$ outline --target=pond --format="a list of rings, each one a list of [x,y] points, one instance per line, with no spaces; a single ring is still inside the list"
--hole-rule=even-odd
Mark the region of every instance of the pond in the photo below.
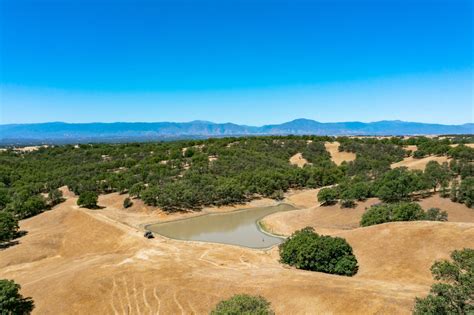
[[[267,248],[280,243],[285,239],[270,235],[261,231],[257,223],[262,218],[270,214],[277,212],[293,210],[297,208],[287,204],[280,204],[275,206],[252,208],[225,213],[208,214],[191,218],[167,222],[148,225],[146,229],[169,238],[184,240],[202,241],[209,242],[230,244],[254,248]]]

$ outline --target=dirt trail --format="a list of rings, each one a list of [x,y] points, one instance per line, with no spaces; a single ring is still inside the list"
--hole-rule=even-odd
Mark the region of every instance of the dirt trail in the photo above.
[[[399,223],[337,232],[351,243],[359,260],[360,272],[352,278],[298,270],[280,265],[276,248],[266,251],[249,249],[226,245],[171,240],[158,237],[152,240],[144,239],[137,224],[140,220],[121,221],[119,217],[107,216],[107,211],[115,212],[122,211],[125,218],[130,212],[117,209],[117,200],[107,203],[107,198],[101,197],[101,204],[108,207],[99,211],[78,209],[75,197],[69,197],[67,201],[47,212],[21,222],[21,229],[29,232],[19,240],[19,244],[0,251],[0,278],[12,278],[22,285],[22,294],[33,297],[36,305],[34,314],[156,314],[206,314],[218,301],[237,293],[261,294],[269,300],[277,314],[300,314],[323,313],[358,314],[390,313],[409,314],[415,297],[428,292],[431,279],[428,268],[434,259],[446,257],[452,249],[464,246],[474,246],[474,225],[467,223],[447,223],[427,222]],[[303,201],[315,192],[306,192],[301,197]]]

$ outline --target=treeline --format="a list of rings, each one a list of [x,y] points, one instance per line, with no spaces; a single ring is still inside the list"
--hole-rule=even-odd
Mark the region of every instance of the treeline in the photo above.
[[[91,192],[98,194],[117,192],[123,193],[128,192],[135,197],[142,198],[147,204],[158,206],[171,211],[183,209],[198,208],[209,205],[220,205],[244,202],[257,196],[263,196],[279,199],[289,188],[319,187],[336,183],[344,176],[344,172],[331,162],[329,154],[324,150],[324,141],[333,141],[333,138],[325,137],[264,137],[232,138],[151,143],[70,145],[44,148],[31,152],[20,152],[9,150],[0,153],[0,209],[15,213],[19,218],[24,218],[37,214],[56,202],[45,195],[57,196],[57,188],[65,185],[78,195]],[[299,168],[288,163],[289,157],[301,151],[312,164],[304,168]]]
[[[403,197],[425,187],[421,183],[427,182],[425,175],[404,170],[391,170],[389,165],[404,158],[408,153],[402,147],[410,143],[418,144],[433,140],[404,139],[400,137],[378,139],[374,138],[325,137],[309,136],[270,136],[146,143],[114,144],[90,144],[43,147],[31,152],[8,150],[0,152],[0,211],[10,212],[18,219],[30,217],[60,202],[63,198],[57,188],[67,185],[77,195],[86,195],[84,204],[93,203],[93,196],[110,192],[128,193],[133,197],[143,199],[146,204],[160,207],[166,210],[196,209],[210,205],[223,205],[244,202],[259,196],[281,199],[284,192],[292,188],[314,188],[339,184],[336,199],[346,200],[348,205],[353,201],[375,196],[390,200],[390,194],[399,194]],[[449,178],[461,177],[452,198],[468,204],[471,198],[473,170],[472,159],[472,148],[459,145],[449,151],[453,158],[449,166]],[[332,161],[324,146],[325,141],[337,141],[341,143],[340,150],[354,152],[357,157],[354,161],[337,166]],[[287,162],[295,153],[301,153],[310,163],[301,169]],[[457,137],[456,142],[471,141],[470,137]],[[396,182],[404,187],[401,191],[392,187]]]

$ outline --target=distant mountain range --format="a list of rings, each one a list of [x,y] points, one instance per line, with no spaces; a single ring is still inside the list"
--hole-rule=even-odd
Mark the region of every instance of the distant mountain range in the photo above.
[[[18,124],[0,125],[0,144],[7,145],[50,143],[116,142],[166,140],[188,138],[200,138],[253,135],[336,135],[428,135],[451,134],[474,134],[474,124],[452,125],[433,124],[398,121],[381,121],[368,123],[354,122],[323,123],[307,119],[297,119],[283,124],[265,125],[260,127],[234,124],[230,123],[216,123],[205,121],[195,121],[183,123],[165,122],[145,123],[141,122],[133,123],[118,122],[114,123],[69,123],[57,122],[33,124]]]

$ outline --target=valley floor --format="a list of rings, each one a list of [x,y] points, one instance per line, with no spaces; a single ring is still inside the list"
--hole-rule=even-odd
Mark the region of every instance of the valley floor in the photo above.
[[[451,250],[474,246],[474,210],[435,196],[420,202],[425,207],[436,205],[447,211],[452,222],[414,222],[392,223],[358,229],[357,223],[365,208],[377,200],[369,200],[354,209],[316,206],[316,190],[289,193],[285,201],[304,209],[274,214],[264,219],[263,223],[274,232],[287,235],[299,228],[309,225],[314,226],[317,232],[342,236],[352,245],[360,266],[359,272],[353,278],[299,270],[278,263],[278,249],[256,250],[227,245],[173,240],[160,237],[150,240],[143,238],[142,223],[180,218],[191,214],[168,215],[146,208],[137,201],[131,210],[122,210],[121,205],[125,195],[110,194],[100,198],[99,204],[106,207],[101,210],[87,210],[76,207],[77,198],[69,193],[67,200],[50,211],[21,222],[21,229],[28,232],[17,244],[0,252],[0,278],[13,279],[22,286],[22,294],[33,298],[36,305],[35,314],[206,314],[221,300],[237,293],[259,294],[268,299],[277,314],[372,314],[379,313],[410,314],[415,297],[426,295],[432,280],[429,269],[434,260],[448,257]],[[268,205],[274,201],[263,199],[241,207]],[[231,211],[235,206],[222,209],[205,209],[203,213],[215,211]]]

